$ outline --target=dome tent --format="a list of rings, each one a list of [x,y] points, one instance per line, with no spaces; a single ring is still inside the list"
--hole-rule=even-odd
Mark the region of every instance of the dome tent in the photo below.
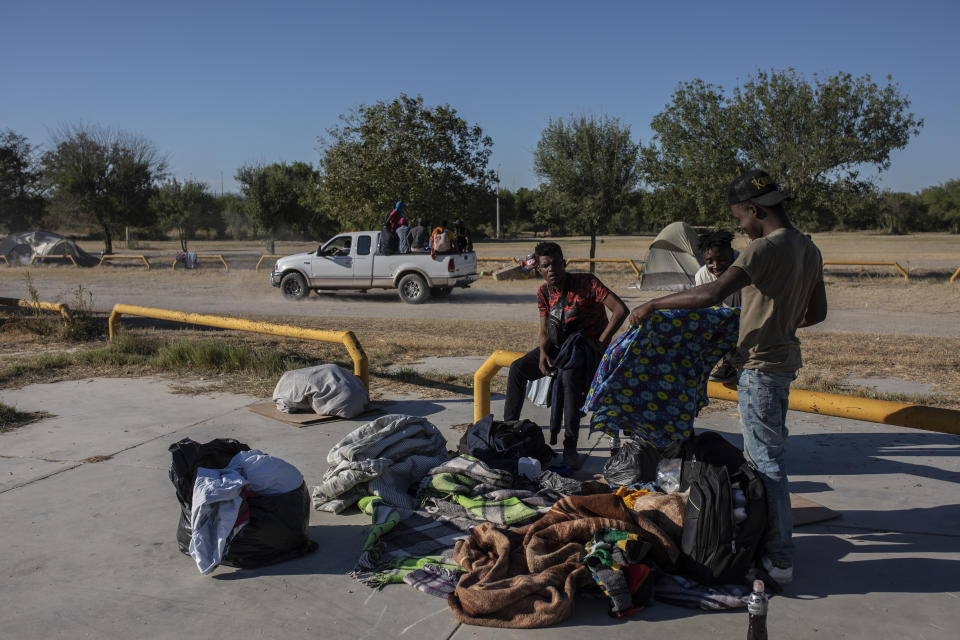
[[[640,285],[641,290],[681,290],[694,286],[694,275],[702,265],[698,249],[699,237],[695,230],[685,222],[673,222],[662,229],[650,246]]]
[[[71,255],[79,266],[93,266],[98,263],[98,259],[79,248],[74,241],[55,233],[43,231],[13,232],[0,242],[0,255],[4,255],[10,264],[28,265],[34,256],[47,257]]]

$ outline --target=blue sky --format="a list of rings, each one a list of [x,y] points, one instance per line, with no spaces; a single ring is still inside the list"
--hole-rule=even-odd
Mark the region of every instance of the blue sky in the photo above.
[[[494,140],[492,168],[500,167],[504,187],[536,186],[531,154],[547,120],[578,112],[620,117],[642,143],[650,142],[650,119],[664,108],[679,83],[698,77],[729,89],[757,70],[793,68],[803,75],[869,74],[879,82],[889,73],[927,124],[906,149],[895,153],[879,184],[888,189],[914,191],[960,176],[956,148],[960,142],[959,3],[955,1],[795,2],[791,3],[661,2],[499,2],[325,2],[169,1],[160,3],[47,0],[2,0],[0,7],[0,56],[5,66],[0,93],[0,129],[9,128],[44,146],[51,131],[66,123],[93,123],[143,134],[167,155],[172,174],[204,180],[219,192],[221,172],[226,191],[236,190],[233,174],[244,163],[319,159],[317,138],[352,106],[421,93],[428,105],[449,103],[469,122],[479,124]]]

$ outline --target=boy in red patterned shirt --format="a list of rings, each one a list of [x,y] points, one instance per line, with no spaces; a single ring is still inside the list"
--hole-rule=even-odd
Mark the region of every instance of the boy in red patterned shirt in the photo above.
[[[628,315],[628,309],[621,300],[592,274],[571,274],[566,272],[562,251],[558,244],[545,242],[537,245],[534,252],[537,269],[546,282],[539,289],[537,294],[540,319],[539,347],[532,350],[512,364],[509,372],[503,420],[519,420],[528,381],[558,373],[563,390],[564,462],[577,467],[578,458],[576,452],[583,392],[590,383],[595,372],[595,366],[556,367],[555,362],[569,338],[579,332],[580,340],[590,352],[585,360],[595,365]]]

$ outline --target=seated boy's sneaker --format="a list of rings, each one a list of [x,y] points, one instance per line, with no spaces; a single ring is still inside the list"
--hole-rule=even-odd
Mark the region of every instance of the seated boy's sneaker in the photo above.
[[[709,376],[709,381],[718,382],[729,382],[735,380],[737,377],[737,369],[733,366],[723,361]]]
[[[762,561],[763,568],[770,576],[773,580],[782,585],[791,583],[793,579],[793,566],[780,566],[780,564],[772,561],[765,556]]]

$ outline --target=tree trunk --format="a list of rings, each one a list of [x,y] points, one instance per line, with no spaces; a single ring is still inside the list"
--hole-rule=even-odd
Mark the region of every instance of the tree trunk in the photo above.
[[[185,252],[187,251],[187,244],[185,232],[183,228],[178,226],[178,234],[182,251]]]
[[[102,223],[102,227],[105,235],[104,255],[113,254],[112,236],[109,229],[108,225]]]
[[[268,241],[267,246],[267,253],[271,254],[275,254],[275,240],[273,236],[271,235]]]
[[[597,226],[595,222],[591,221],[590,226],[590,251],[589,256],[592,261],[596,256],[596,238]],[[591,261],[589,264],[591,274],[595,272],[595,263]]]

